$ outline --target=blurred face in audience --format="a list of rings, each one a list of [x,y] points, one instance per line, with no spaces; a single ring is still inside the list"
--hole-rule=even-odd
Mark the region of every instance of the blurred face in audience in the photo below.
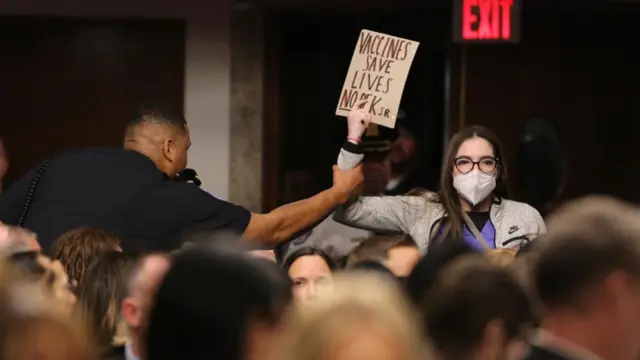
[[[413,156],[415,152],[416,147],[416,143],[413,134],[404,127],[400,126],[398,136],[392,145],[391,153],[390,153],[389,157],[392,166],[400,166],[408,162]]]
[[[381,195],[385,190],[390,176],[388,167],[386,163],[382,161],[370,162],[365,161],[363,165],[364,181],[364,195],[371,196]]]
[[[294,261],[289,269],[288,273],[293,283],[294,298],[301,301],[315,299],[320,289],[331,284],[331,270],[329,266],[321,256],[315,255],[308,256],[302,256]]]
[[[52,274],[50,278],[44,281],[51,281],[51,287],[54,297],[62,301],[62,303],[67,304],[70,312],[72,311],[77,301],[76,297],[71,290],[71,285],[68,277],[61,262],[57,260],[52,260],[46,256],[40,255],[38,259],[39,263]]]
[[[396,277],[407,277],[411,272],[420,259],[420,253],[417,247],[411,246],[395,246],[388,250],[387,255],[387,259],[384,264]]]
[[[3,312],[9,311],[7,318],[3,323],[3,359],[79,360],[94,359],[93,343],[89,341],[86,329],[81,321],[69,313],[66,304],[62,304],[41,287],[34,284],[23,284],[11,292],[12,303],[22,304],[20,306],[7,308],[3,304]]]
[[[43,255],[37,251],[20,251],[10,255],[9,259],[12,266],[20,276],[32,283],[38,285],[40,290],[45,292],[48,297],[55,299],[55,303],[59,306],[58,310],[67,314],[71,314],[77,301],[76,297],[70,289],[70,284],[68,278],[60,261],[51,259]]]

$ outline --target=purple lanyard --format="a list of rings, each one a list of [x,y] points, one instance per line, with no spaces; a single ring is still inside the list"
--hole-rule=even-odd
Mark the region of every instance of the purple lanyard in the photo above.
[[[483,227],[480,233],[485,240],[490,248],[495,249],[496,247],[495,242],[495,238],[496,232],[495,228],[490,220],[488,220]],[[485,249],[480,240],[475,238],[475,237],[466,225],[464,227],[464,236],[465,242],[471,246],[475,249],[479,251],[484,251]]]
[[[489,219],[485,224],[480,232],[483,237],[488,243],[489,248],[496,249],[495,240],[496,231],[494,226]],[[465,243],[466,243],[474,249],[478,251],[483,251],[485,250],[484,246],[479,242],[481,241],[475,238],[475,237],[465,224],[463,231],[463,235]],[[441,226],[439,233],[440,236],[444,230],[444,226]]]

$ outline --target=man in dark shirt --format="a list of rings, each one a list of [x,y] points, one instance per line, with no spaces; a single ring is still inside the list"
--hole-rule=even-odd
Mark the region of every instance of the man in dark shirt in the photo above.
[[[266,214],[254,214],[243,208],[218,199],[191,183],[171,181],[187,165],[187,151],[191,144],[185,117],[155,106],[143,106],[137,116],[128,124],[125,135],[124,149],[108,148],[74,150],[59,154],[32,169],[0,197],[0,222],[21,225],[38,233],[43,249],[48,250],[52,242],[65,231],[81,226],[99,227],[112,232],[121,237],[124,250],[151,251],[171,250],[179,246],[181,234],[186,230],[211,231],[227,230],[241,234],[244,240],[266,247],[288,240],[327,215],[336,206],[347,201],[362,183],[362,171],[339,171],[334,168],[334,186],[310,198],[280,207]]]

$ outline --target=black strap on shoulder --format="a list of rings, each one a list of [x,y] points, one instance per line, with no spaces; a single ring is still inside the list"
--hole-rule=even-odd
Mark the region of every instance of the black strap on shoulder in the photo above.
[[[23,226],[26,220],[27,215],[29,211],[31,204],[39,183],[42,175],[45,169],[50,162],[50,160],[48,159],[42,163],[32,181],[22,209],[20,217],[18,222],[18,226]]]

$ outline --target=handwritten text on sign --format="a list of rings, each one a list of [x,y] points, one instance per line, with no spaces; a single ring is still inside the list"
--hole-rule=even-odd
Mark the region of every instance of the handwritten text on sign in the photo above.
[[[336,115],[347,116],[349,112],[359,100],[368,99],[367,109],[373,116],[373,122],[377,124],[392,128],[394,127],[406,79],[419,43],[409,40],[367,30],[362,30],[351,61],[336,111]]]

